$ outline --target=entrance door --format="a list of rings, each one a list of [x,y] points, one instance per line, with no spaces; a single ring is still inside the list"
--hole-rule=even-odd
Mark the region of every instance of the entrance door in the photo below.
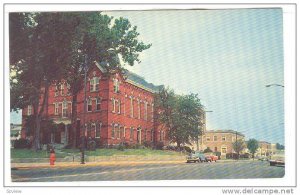
[[[61,142],[60,143],[64,144],[65,142],[65,132],[61,132]]]

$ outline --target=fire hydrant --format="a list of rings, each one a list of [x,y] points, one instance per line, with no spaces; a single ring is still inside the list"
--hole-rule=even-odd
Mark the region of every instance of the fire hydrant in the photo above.
[[[49,159],[50,161],[50,165],[54,165],[54,164],[56,160],[55,152],[52,148],[50,151],[50,155]]]

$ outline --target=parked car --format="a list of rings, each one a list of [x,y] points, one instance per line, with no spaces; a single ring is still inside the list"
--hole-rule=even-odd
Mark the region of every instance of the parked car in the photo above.
[[[219,157],[211,153],[205,155],[206,161],[207,162],[211,162],[213,161],[217,162],[218,158]]]
[[[262,156],[258,158],[258,160],[263,161],[269,161],[269,159],[267,157],[263,156]]]
[[[191,152],[187,157],[187,163],[192,162],[202,162],[206,161],[205,155],[203,153],[199,152]]]
[[[284,153],[280,153],[273,155],[269,161],[270,162],[270,166],[285,166],[285,158]]]

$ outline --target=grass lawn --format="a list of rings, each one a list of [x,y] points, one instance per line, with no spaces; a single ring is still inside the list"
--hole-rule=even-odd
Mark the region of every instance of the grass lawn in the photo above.
[[[155,150],[149,149],[126,149],[123,151],[115,149],[98,149],[95,151],[86,151],[85,154],[89,156],[103,156],[124,155],[140,155],[144,156],[151,155],[181,155],[180,153],[172,151]],[[38,151],[36,152],[29,149],[11,149],[11,158],[48,158],[50,154],[45,151]],[[63,149],[59,152],[56,152],[56,157],[58,158],[62,158],[69,155],[80,155],[80,153],[79,149]]]
[[[11,149],[11,158],[49,158],[49,154],[50,155],[47,151],[38,151],[36,152],[30,149]],[[67,155],[58,153],[57,152],[56,157],[61,158],[62,158]]]

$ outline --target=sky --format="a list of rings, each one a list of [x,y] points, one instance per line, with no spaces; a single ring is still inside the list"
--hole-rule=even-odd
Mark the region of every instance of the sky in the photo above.
[[[207,130],[233,129],[245,134],[246,139],[254,138],[258,140],[284,144],[284,88],[275,86],[266,88],[266,85],[275,83],[283,85],[284,81],[282,11],[281,9],[229,9],[227,10],[202,10],[124,11],[113,11],[104,13],[111,16],[128,18],[132,25],[137,26],[137,30],[140,34],[139,39],[144,42],[152,44],[151,48],[143,52],[140,56],[142,62],[128,69],[144,77],[147,81],[157,85],[164,85],[174,89],[177,94],[197,93],[206,110],[211,112],[207,112]],[[12,121],[20,122],[20,114],[11,113]]]

